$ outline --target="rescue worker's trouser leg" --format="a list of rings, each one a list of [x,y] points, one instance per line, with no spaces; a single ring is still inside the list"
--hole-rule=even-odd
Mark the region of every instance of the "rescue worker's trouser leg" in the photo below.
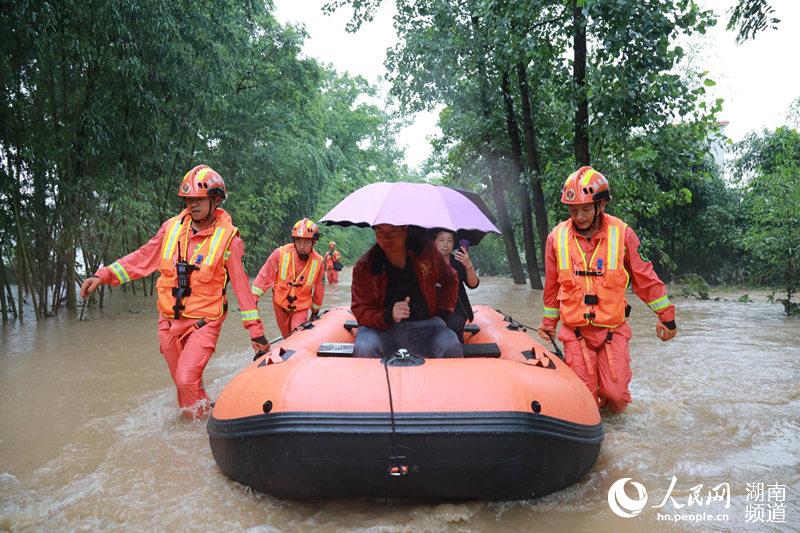
[[[225,316],[217,320],[210,320],[201,328],[196,328],[197,319],[180,319],[176,320],[160,317],[158,329],[159,342],[161,351],[166,361],[177,390],[178,404],[183,410],[198,406],[198,402],[207,401],[208,397],[203,387],[202,376],[204,369],[215,350],[218,336]]]
[[[302,324],[308,321],[308,309],[298,310],[291,312],[284,309],[278,305],[273,300],[273,308],[277,324],[281,334],[286,339],[291,333],[291,332]]]
[[[628,343],[631,335],[631,330],[629,324],[625,323],[614,330],[610,342],[603,343],[598,350],[598,375],[601,404],[614,413],[623,412],[631,401],[629,386],[632,376]],[[604,332],[597,332],[602,336]]]
[[[332,268],[331,269],[327,271],[327,280],[329,284],[334,284],[338,283],[338,272]]]
[[[599,407],[605,406],[614,413],[623,412],[631,401],[631,396],[628,388],[632,377],[628,344],[631,334],[630,326],[625,322],[613,331],[610,342],[607,342],[609,329],[592,326],[580,327],[581,339],[577,336],[574,329],[567,326],[562,326],[558,335],[564,346],[565,360],[570,367],[584,382],[595,397]]]
[[[598,380],[596,371],[597,355],[595,351],[590,349],[585,341],[581,342],[576,336],[572,328],[562,325],[558,334],[558,340],[562,341],[565,361],[570,368],[578,375],[598,402]]]

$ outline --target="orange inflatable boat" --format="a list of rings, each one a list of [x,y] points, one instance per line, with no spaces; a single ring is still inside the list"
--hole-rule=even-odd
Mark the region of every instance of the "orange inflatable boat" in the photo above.
[[[603,428],[596,404],[584,384],[560,359],[548,352],[509,317],[486,306],[475,306],[475,319],[465,334],[465,359],[426,359],[401,352],[386,360],[352,358],[352,345],[358,329],[348,308],[330,310],[305,330],[297,331],[235,377],[219,395],[207,426],[212,454],[223,472],[236,481],[278,498],[309,499],[380,497],[447,500],[470,499],[513,500],[542,496],[574,483],[595,464],[603,438]]]

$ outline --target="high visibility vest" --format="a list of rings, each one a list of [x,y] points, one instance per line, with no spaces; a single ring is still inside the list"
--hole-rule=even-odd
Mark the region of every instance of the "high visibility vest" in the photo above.
[[[174,318],[179,294],[176,262],[183,260],[198,268],[191,273],[189,280],[190,293],[179,298],[183,309],[178,311],[180,317],[200,319],[217,319],[225,313],[227,306],[225,291],[228,275],[225,266],[231,241],[238,233],[238,229],[232,225],[231,217],[223,209],[217,209],[213,232],[191,250],[187,249],[191,232],[191,218],[187,210],[182,211],[179,215],[170,219],[167,224],[162,246],[159,270],[161,275],[157,282],[158,310],[165,317]]]
[[[605,219],[607,226],[590,258],[582,251],[575,235],[570,232],[572,225],[570,220],[560,223],[552,232],[557,258],[559,292],[558,296],[560,317],[564,324],[573,327],[589,325],[611,328],[617,327],[624,322],[626,305],[625,292],[630,277],[624,268],[626,224],[618,218],[606,214]]]
[[[280,247],[279,268],[273,288],[273,300],[282,308],[288,311],[303,310],[312,308],[313,289],[316,278],[323,263],[322,258],[316,251],[312,250],[302,271],[295,278],[295,248],[293,242]]]

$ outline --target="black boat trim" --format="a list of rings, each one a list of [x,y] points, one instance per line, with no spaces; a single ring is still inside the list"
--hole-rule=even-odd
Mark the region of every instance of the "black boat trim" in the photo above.
[[[604,432],[602,423],[586,425],[566,421],[544,415],[511,411],[493,412],[395,413],[395,428],[398,435],[407,434],[523,434],[548,437],[586,444],[598,444],[603,441]],[[245,439],[269,435],[306,433],[311,434],[391,434],[391,413],[287,412],[260,415],[228,420],[217,419],[211,416],[207,425],[207,432],[212,438],[227,439]]]

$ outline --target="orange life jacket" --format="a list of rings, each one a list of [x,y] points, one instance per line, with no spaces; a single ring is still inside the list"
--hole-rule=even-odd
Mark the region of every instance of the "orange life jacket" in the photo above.
[[[602,327],[613,328],[624,323],[626,306],[625,291],[630,277],[624,268],[626,224],[618,218],[605,214],[605,222],[607,227],[596,246],[591,258],[587,259],[572,230],[571,219],[560,223],[553,231],[558,271],[559,292],[558,296],[560,317],[564,324],[575,328],[591,324]]]
[[[232,240],[238,233],[238,229],[232,225],[231,217],[223,209],[217,209],[213,232],[191,251],[188,250],[191,231],[191,218],[186,209],[168,221],[163,240],[159,270],[161,275],[157,282],[158,310],[164,317],[175,318],[217,319],[222,316],[228,308],[225,290],[228,278],[225,267],[228,248]],[[189,291],[181,290],[178,285],[178,272],[175,264],[181,260],[195,267],[189,277]]]
[[[293,242],[280,247],[279,269],[273,288],[273,299],[280,307],[288,311],[303,310],[312,308],[313,287],[323,262],[322,257],[316,251],[312,250],[306,263],[299,275],[295,278],[295,262],[296,252]]]
[[[338,262],[340,259],[340,253],[336,250],[332,252],[328,251],[325,256],[325,264],[327,269],[332,269],[334,262]]]

